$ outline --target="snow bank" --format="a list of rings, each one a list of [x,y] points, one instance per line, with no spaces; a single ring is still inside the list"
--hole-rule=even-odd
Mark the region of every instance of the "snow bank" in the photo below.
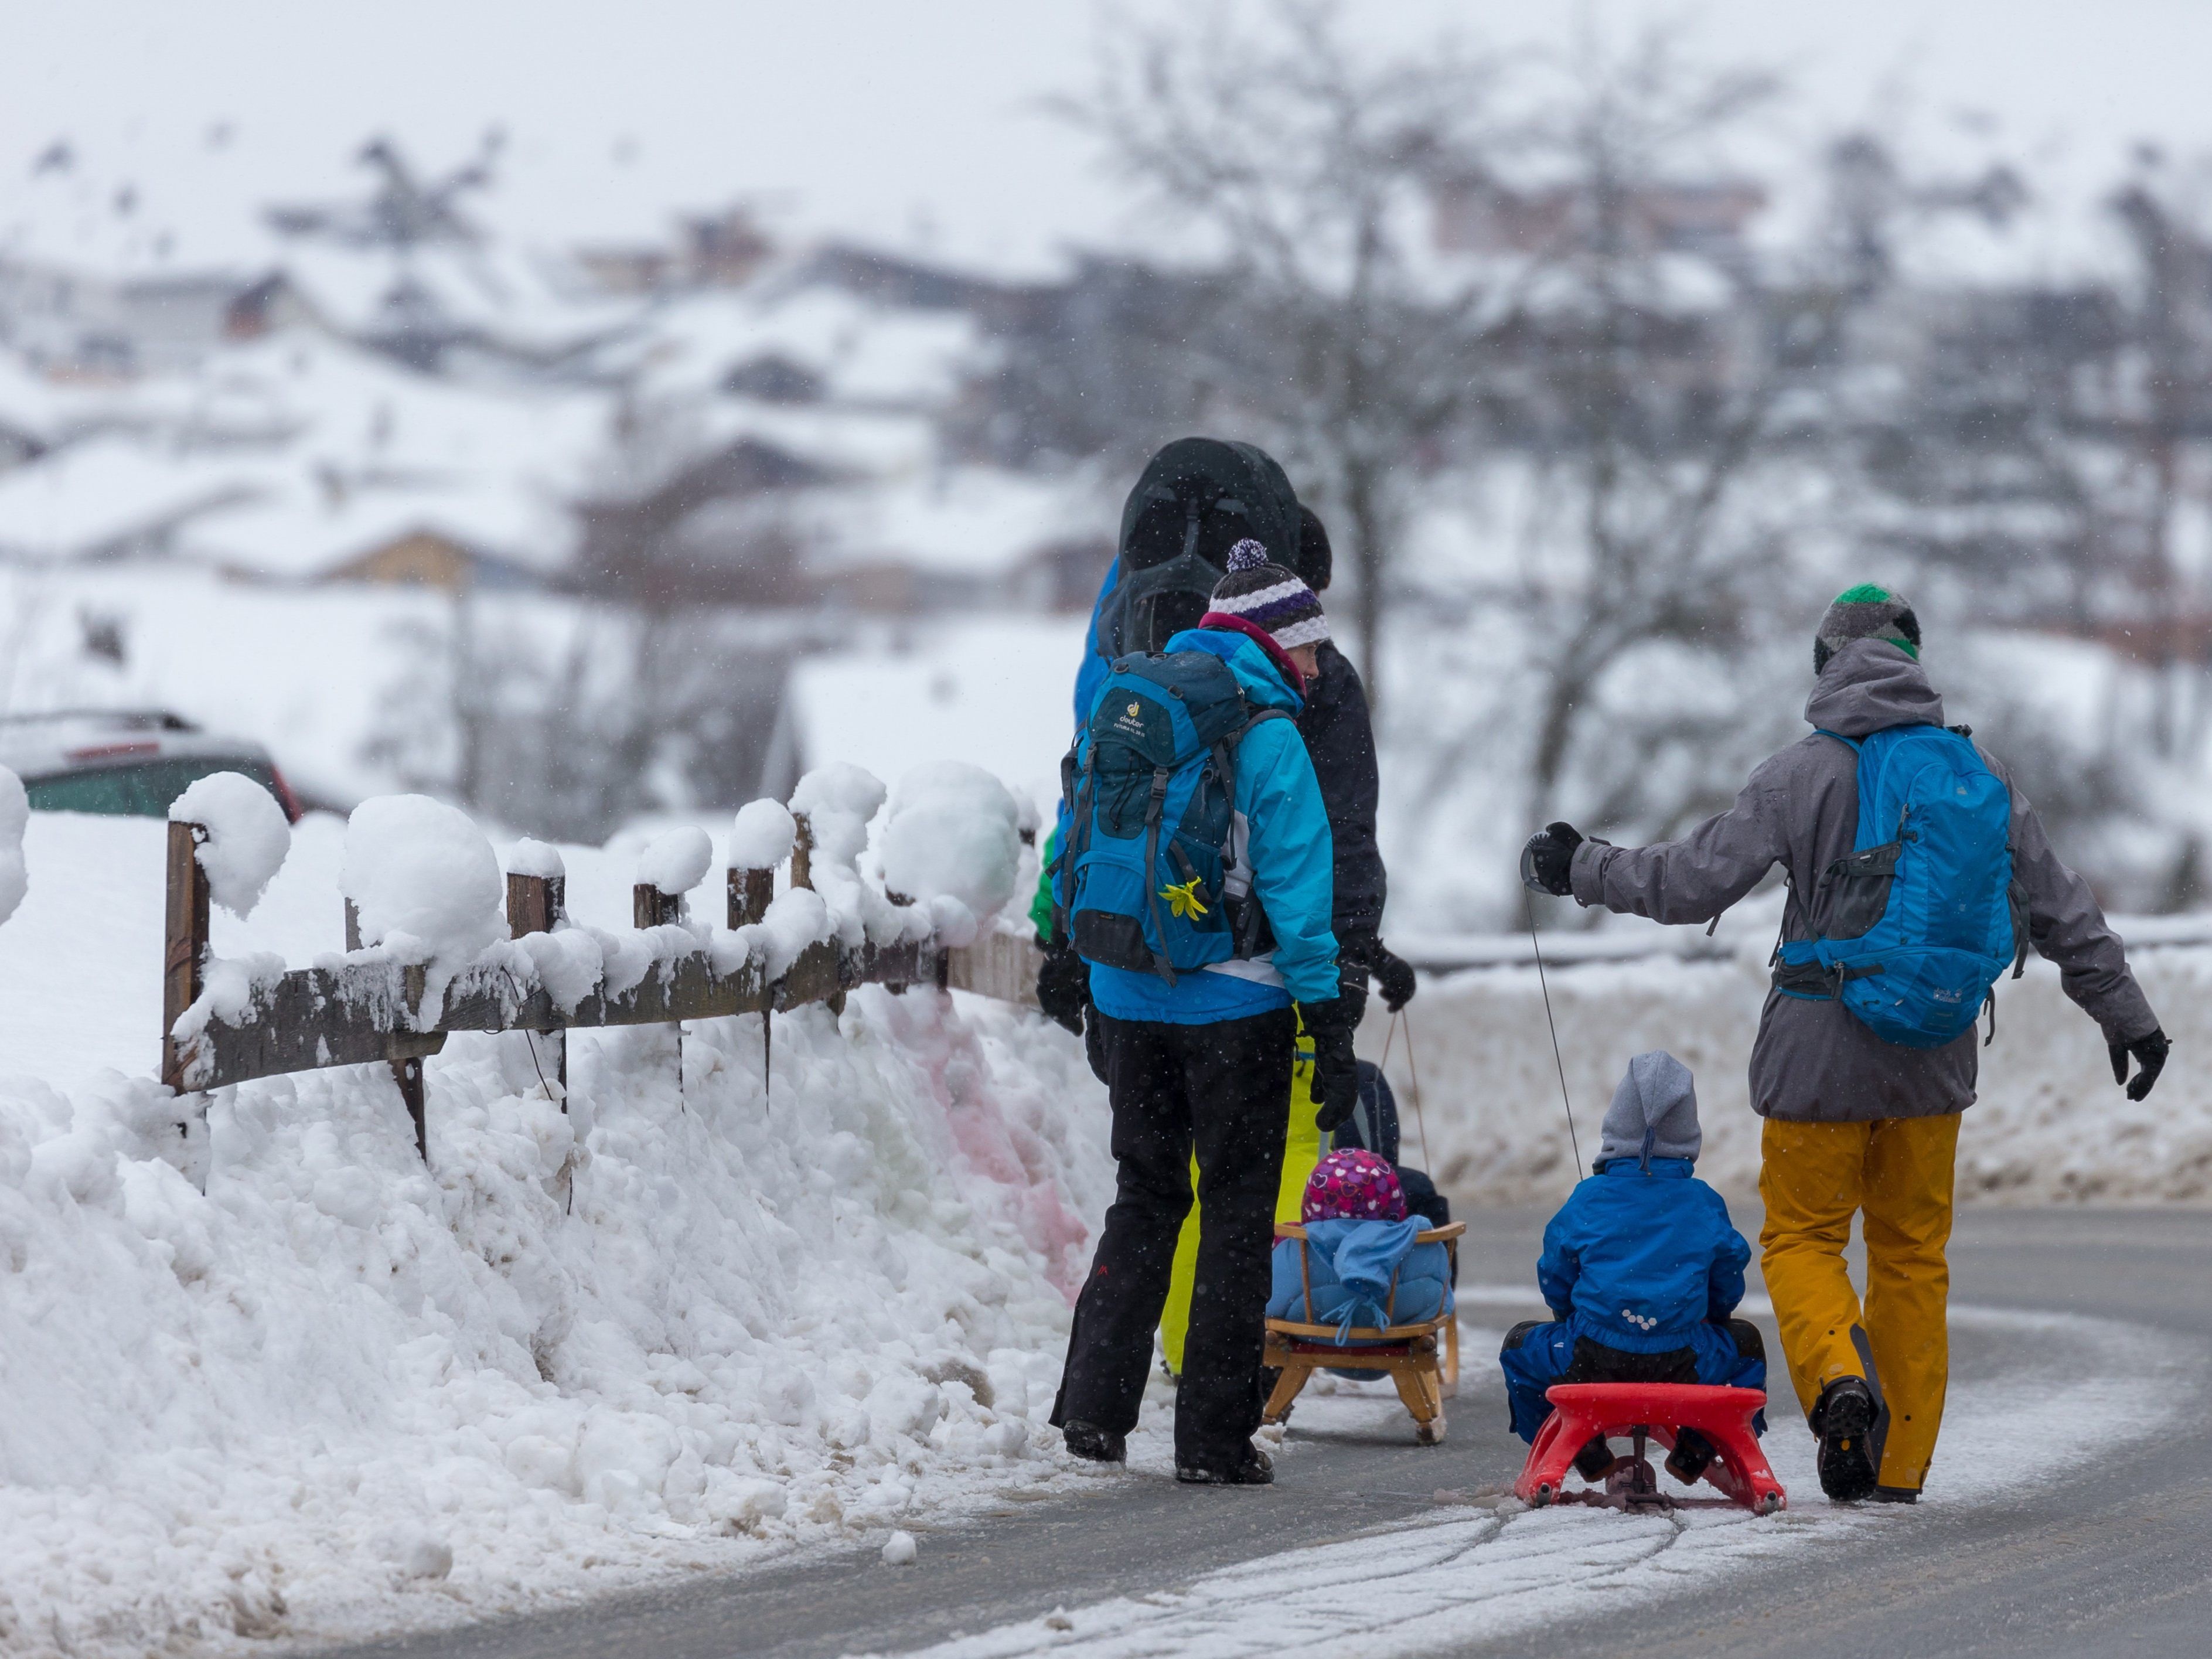
[[[240,773],[222,771],[197,779],[170,806],[169,820],[202,825],[207,833],[197,848],[197,860],[208,878],[210,898],[243,919],[250,915],[291,849],[291,828],[281,806],[264,787]]]
[[[428,1064],[428,1167],[386,1067],[372,1065],[265,1080],[186,1102],[115,1072],[74,1087],[0,1078],[0,1644],[114,1656],[270,1638],[301,1642],[522,1609],[684,1571],[733,1568],[805,1540],[866,1541],[1003,1492],[1079,1483],[1044,1424],[1089,1230],[1111,1194],[1103,1100],[1074,1041],[1032,1015],[959,996],[860,988],[841,1022],[818,1006],[777,1017],[769,1048],[757,1017],[692,1023],[681,1053],[662,1027],[571,1034],[568,1114],[539,1085],[549,1057],[523,1035],[454,1036]],[[112,929],[58,909],[88,951],[127,950],[112,978],[125,1007],[105,1059],[144,1073],[158,1022],[162,826],[36,815],[33,848],[54,883],[116,908]],[[362,836],[311,820],[247,932],[220,918],[219,950],[269,945],[295,963],[328,948],[337,923],[331,886]],[[0,1050],[15,1067],[59,1065],[98,1028],[43,1028],[49,923],[0,933]],[[629,858],[565,848],[572,905],[609,924],[627,910]],[[775,922],[817,938],[830,922],[818,894],[779,898]]]
[[[923,902],[946,898],[963,907],[969,933],[994,916],[1013,895],[1021,857],[1020,807],[1004,785],[990,774],[963,762],[935,762],[908,770],[891,795],[879,851],[880,871],[888,889]]]
[[[23,845],[28,818],[27,794],[19,777],[10,769],[0,766],[0,924],[11,918],[25,897],[28,885]]]
[[[464,813],[422,794],[375,797],[357,807],[349,818],[340,889],[356,908],[363,945],[382,946],[400,962],[428,963],[430,971],[423,1005],[434,1012],[452,975],[507,933],[502,916],[504,886],[497,859],[484,836]]]
[[[664,896],[678,896],[688,893],[703,880],[713,858],[712,842],[705,830],[688,824],[666,831],[650,842],[640,857],[637,867],[637,881],[651,885]]]
[[[2212,1200],[2212,1075],[2183,1063],[2170,1065],[2148,1100],[2132,1103],[2112,1083],[2102,1033],[2063,996],[2055,968],[2033,957],[2024,979],[1999,984],[1997,1040],[1983,1052],[1979,1098],[1962,1123],[1957,1189],[1961,1200],[2143,1202]],[[1405,1156],[1459,1191],[1490,1202],[1557,1203],[1575,1177],[1539,976],[1531,967],[1480,969],[1426,982],[1408,1008],[1424,1109],[1417,1118],[1405,1032],[1389,1041],[1388,1014],[1374,1001],[1358,1042],[1363,1057],[1387,1060],[1403,1121]],[[1705,1139],[1700,1175],[1734,1191],[1756,1187],[1760,1121],[1750,1109],[1746,1069],[1768,981],[1761,950],[1731,959],[1552,965],[1549,988],[1584,1164],[1595,1155],[1598,1125],[1626,1060],[1647,1048],[1668,1048],[1697,1073]],[[2138,976],[2179,1054],[2212,1051],[2212,949],[2150,946],[2130,953]]]
[[[738,809],[737,823],[730,833],[729,866],[732,870],[772,870],[791,856],[791,844],[799,836],[799,824],[782,801],[762,799],[747,802]]]

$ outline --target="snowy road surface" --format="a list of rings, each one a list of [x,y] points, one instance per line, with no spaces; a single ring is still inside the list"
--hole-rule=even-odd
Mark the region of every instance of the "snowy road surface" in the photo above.
[[[874,1549],[799,1558],[782,1566],[523,1620],[348,1651],[448,1659],[642,1655],[667,1659],[909,1652],[966,1659],[1052,1651],[1092,1656],[1524,1652],[1602,1655],[2075,1654],[2123,1639],[2130,1654],[2200,1654],[2212,1610],[2212,1433],[2202,1419],[2212,1328],[2212,1213],[1979,1211],[1963,1217],[1954,1249],[1954,1388],[1930,1501],[1916,1510],[1833,1510],[1819,1498],[1802,1426],[1783,1411],[1768,1443],[1794,1508],[1772,1522],[1709,1510],[1674,1520],[1580,1510],[1517,1513],[1497,1497],[1519,1462],[1486,1355],[1474,1348],[1445,1448],[1414,1449],[1395,1404],[1352,1394],[1303,1401],[1272,1491],[1192,1493],[1166,1480],[1163,1440],[1145,1435],[1127,1474],[1102,1474],[1091,1492],[1038,1501],[920,1537],[918,1564],[891,1568]],[[1467,1284],[1510,1285],[1527,1275],[1540,1216],[1491,1212],[1473,1217]],[[1469,1328],[1493,1329],[1523,1312],[1505,1297],[1468,1303]]]

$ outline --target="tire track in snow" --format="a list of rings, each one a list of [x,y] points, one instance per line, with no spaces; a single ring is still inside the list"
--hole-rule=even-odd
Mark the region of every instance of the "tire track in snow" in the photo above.
[[[2028,1357],[1990,1380],[1954,1384],[1929,1503],[1923,1509],[1832,1507],[1819,1492],[1811,1443],[1785,1402],[1766,1446],[1791,1496],[1791,1510],[1765,1519],[1732,1510],[1698,1510],[1646,1516],[1576,1507],[1528,1510],[1504,1492],[1488,1492],[1413,1522],[1328,1543],[1260,1557],[1153,1594],[1099,1601],[915,1650],[933,1659],[1005,1659],[1045,1651],[1092,1659],[1262,1659],[1262,1656],[1326,1652],[1334,1659],[1383,1659],[1468,1648],[1561,1620],[1627,1608],[1815,1546],[1832,1548],[1884,1528],[1923,1525],[1962,1504],[1996,1502],[2121,1446],[2148,1437],[2195,1402],[2207,1376],[2205,1344],[2118,1321],[1967,1305],[1951,1310],[1952,1328],[2008,1339]],[[1462,1302],[1526,1301],[1526,1292],[1468,1286]],[[1194,1495],[1194,1501],[1238,1501],[1234,1494]]]

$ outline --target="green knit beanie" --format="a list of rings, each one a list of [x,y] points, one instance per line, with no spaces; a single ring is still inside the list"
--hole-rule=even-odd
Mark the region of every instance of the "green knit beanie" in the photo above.
[[[1876,584],[1861,583],[1840,593],[1825,612],[1816,633],[1814,656],[1816,675],[1824,671],[1833,653],[1849,641],[1859,638],[1880,638],[1898,646],[1917,662],[1921,639],[1919,623],[1907,599]]]

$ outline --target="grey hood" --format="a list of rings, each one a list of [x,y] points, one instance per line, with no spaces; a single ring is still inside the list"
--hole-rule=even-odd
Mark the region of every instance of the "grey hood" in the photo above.
[[[1650,1158],[1696,1159],[1703,1145],[1692,1072],[1666,1050],[1644,1052],[1632,1059],[1603,1121],[1599,1161],[1633,1158],[1648,1164]]]
[[[1805,708],[1805,719],[1817,728],[1855,738],[1897,726],[1914,724],[1946,725],[1942,702],[1920,664],[1898,646],[1884,639],[1863,638],[1849,641],[1837,649],[1819,677]]]

